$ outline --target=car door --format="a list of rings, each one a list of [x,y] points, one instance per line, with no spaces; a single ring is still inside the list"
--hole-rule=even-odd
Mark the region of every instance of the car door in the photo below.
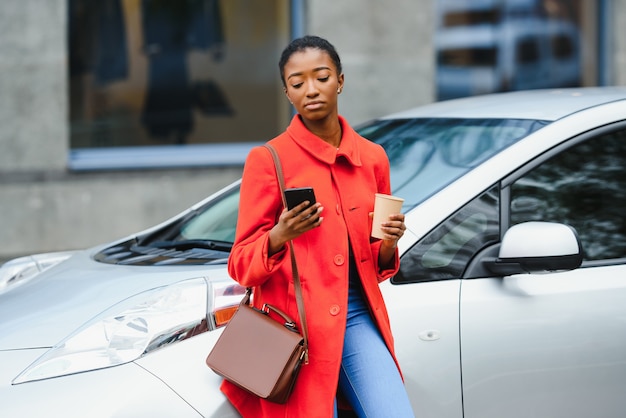
[[[539,417],[554,418],[623,417],[626,409],[626,264],[626,126],[622,124],[587,133],[561,145],[502,181],[500,187],[501,204],[500,216],[502,233],[511,225],[529,221],[543,221],[565,223],[577,229],[584,253],[583,265],[576,270],[541,274],[524,274],[501,277],[474,277],[466,271],[460,290],[460,337],[464,418]]]
[[[485,245],[496,243],[499,238],[499,199],[497,187],[492,187],[456,212],[448,219],[402,254],[400,271],[392,279],[381,284],[391,321],[395,340],[396,353],[403,373],[406,387],[416,415],[425,418],[459,418],[463,416],[460,342],[459,327],[459,300],[463,273],[472,256]]]
[[[462,418],[462,389],[460,375],[461,370],[459,344],[459,296],[460,280],[443,280],[441,281],[428,281],[398,286],[388,281],[381,283],[392,326],[397,357],[402,371],[406,389],[416,416],[426,418]]]

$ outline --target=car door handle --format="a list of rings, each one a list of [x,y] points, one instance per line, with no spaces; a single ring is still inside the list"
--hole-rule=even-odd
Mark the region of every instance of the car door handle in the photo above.
[[[424,341],[435,341],[439,339],[440,339],[440,332],[437,330],[425,330],[419,333],[419,338]]]

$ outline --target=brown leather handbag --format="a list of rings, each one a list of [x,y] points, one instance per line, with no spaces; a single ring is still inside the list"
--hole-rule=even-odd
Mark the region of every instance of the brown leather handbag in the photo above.
[[[308,363],[308,337],[301,285],[292,241],[289,245],[295,288],[296,301],[302,329],[302,335],[298,330],[294,321],[282,311],[268,304],[263,305],[261,310],[250,305],[251,288],[248,288],[236,312],[225,328],[206,359],[206,364],[214,371],[225,379],[259,397],[275,403],[285,403],[291,394],[302,363]],[[284,179],[279,158],[274,148],[266,144],[274,160],[284,205],[286,206],[284,194]],[[281,318],[281,322],[270,317],[270,313]]]

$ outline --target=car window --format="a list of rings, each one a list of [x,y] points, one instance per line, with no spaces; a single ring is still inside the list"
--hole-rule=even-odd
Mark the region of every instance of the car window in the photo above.
[[[554,57],[560,59],[567,59],[573,57],[575,53],[575,46],[572,41],[571,37],[564,34],[557,34],[552,37],[551,42],[551,46],[553,53]]]
[[[173,222],[167,222],[163,227],[105,248],[93,255],[96,261],[113,264],[138,265],[152,266],[159,265],[188,265],[225,264],[235,238],[238,210],[239,195],[240,187],[236,185],[215,198],[210,199],[201,206],[187,212]]]
[[[393,283],[404,283],[461,278],[469,261],[473,258],[476,253],[486,246],[498,241],[500,228],[499,223],[499,186],[495,186],[467,204],[414,245],[402,258],[399,273],[392,279]]]
[[[573,226],[577,231],[582,243],[585,261],[614,259],[626,257],[626,172],[626,129],[600,135],[565,150],[541,164],[513,183],[511,189],[510,215],[512,224],[533,220],[559,222]]]
[[[238,213],[239,193],[240,189],[237,185],[217,198],[209,200],[206,204],[193,211],[179,221],[153,233],[141,239],[141,245],[148,245],[165,242],[200,241],[204,240],[222,242],[231,244],[234,242]]]
[[[379,120],[356,129],[361,135],[383,146],[389,158],[392,193],[406,200],[402,211],[406,212],[500,151],[540,128],[548,125],[547,121],[507,119],[485,119],[420,118],[412,119]]]
[[[180,238],[186,240],[202,239],[229,242],[233,243],[235,239],[235,234],[238,214],[239,192],[239,188],[236,189],[215,202],[209,207],[187,223],[182,226],[180,230]]]
[[[493,67],[497,65],[498,59],[498,51],[496,47],[476,47],[472,48],[462,48],[441,50],[438,55],[438,65],[441,66],[466,67]]]
[[[531,37],[526,37],[528,38],[521,39],[517,47],[517,62],[520,64],[533,64],[538,62],[540,57],[540,52],[539,46],[538,39]]]

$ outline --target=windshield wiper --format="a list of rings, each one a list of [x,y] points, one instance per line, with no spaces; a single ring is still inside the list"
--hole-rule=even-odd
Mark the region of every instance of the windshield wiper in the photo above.
[[[192,240],[170,241],[158,241],[150,243],[148,246],[158,248],[171,249],[175,249],[180,251],[184,251],[197,248],[227,252],[230,252],[233,244],[225,241],[211,240],[194,239]]]

